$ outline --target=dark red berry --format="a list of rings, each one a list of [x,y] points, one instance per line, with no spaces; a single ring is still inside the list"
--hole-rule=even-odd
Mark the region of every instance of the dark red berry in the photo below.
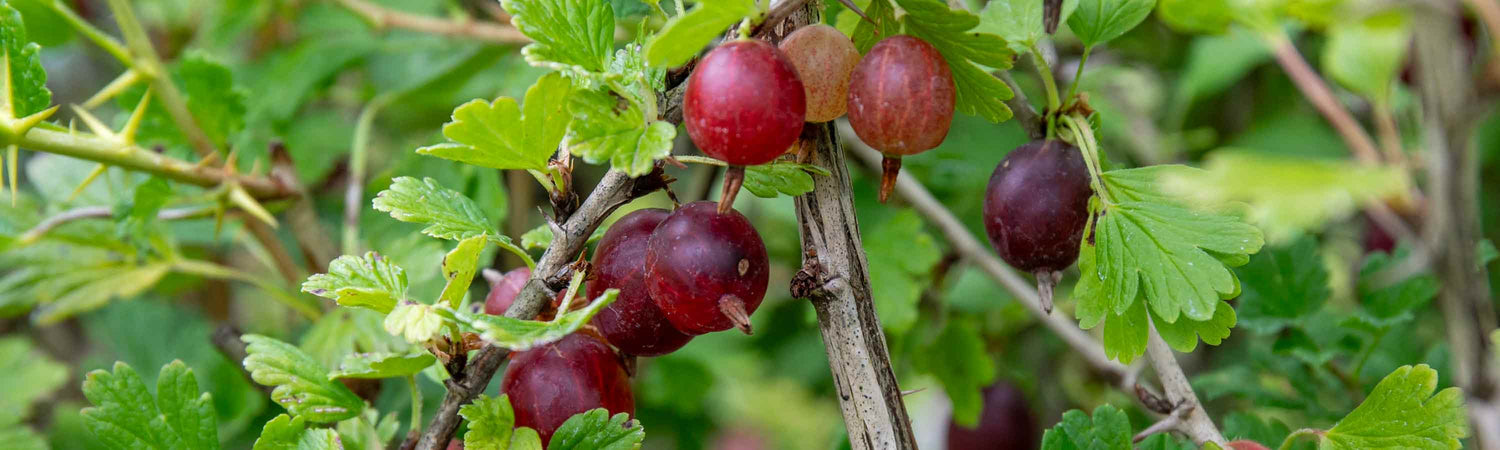
[[[484,303],[484,313],[492,315],[503,315],[513,302],[515,298],[523,288],[530,276],[530,270],[526,267],[521,267],[501,274],[497,271],[487,269],[482,273],[490,284],[490,291]]]
[[[954,83],[948,64],[935,47],[919,38],[906,35],[897,35],[885,39],[876,44],[855,67],[850,80],[847,112],[850,125],[862,141],[886,155],[880,199],[884,203],[893,187],[902,156],[913,155],[936,147],[946,138],[953,116],[956,96]]]
[[[562,423],[575,414],[602,407],[612,414],[624,412],[634,415],[634,401],[626,371],[619,357],[602,339],[587,333],[573,333],[556,342],[514,354],[502,381],[502,392],[508,396],[515,413],[515,425],[533,428],[539,433],[544,447]]]
[[[984,389],[984,398],[982,412],[976,427],[969,428],[957,424],[949,420],[947,450],[981,450],[1036,449],[1039,445],[1038,425],[1029,408],[1023,393],[1011,384],[1002,381]]]
[[[659,224],[671,214],[669,210],[649,208],[631,212],[613,224],[599,242],[592,259],[593,277],[586,287],[589,299],[597,298],[610,288],[619,289],[617,300],[599,312],[592,322],[610,343],[626,354],[642,356],[659,356],[675,351],[688,343],[693,337],[675,329],[660,308],[651,297],[646,286],[645,267],[648,239]]]
[[[996,168],[989,181],[984,206],[985,227],[991,242],[1001,258],[1018,269],[1036,274],[1044,309],[1051,311],[1051,288],[1056,283],[1059,272],[1077,259],[1082,233],[1088,218],[1088,200],[1092,194],[1087,167],[1079,150],[1063,141],[1047,140],[1028,143],[1010,152]]]
[[[684,123],[691,139],[706,155],[728,162],[732,170],[726,172],[724,193],[721,197],[721,211],[729,208],[743,180],[743,166],[764,164],[772,161],[785,152],[797,140],[803,127],[806,105],[804,88],[793,65],[779,49],[763,41],[744,39],[724,43],[706,55],[697,65],[689,79],[683,102]]]
[[[719,214],[712,202],[696,202],[682,206],[659,225],[649,239],[646,261],[646,279],[649,293],[676,328],[688,334],[702,334],[736,327],[748,334],[750,330],[749,316],[759,306],[767,289],[769,269],[766,250],[760,236],[747,219],[737,211]]]

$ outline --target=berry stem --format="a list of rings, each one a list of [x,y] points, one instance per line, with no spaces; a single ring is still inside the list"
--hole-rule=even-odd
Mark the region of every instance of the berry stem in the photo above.
[[[717,210],[718,214],[726,214],[731,210],[735,199],[743,184],[745,175],[745,166],[735,165],[731,165],[725,170],[723,188]]]
[[[1088,59],[1092,49],[1092,46],[1085,46],[1078,63],[1074,77],[1070,85],[1068,95],[1064,98],[1068,101],[1071,102],[1076,95],[1078,87],[1081,82],[1085,65]]]
[[[898,178],[902,162],[901,157],[884,156],[881,164],[882,168],[881,186],[879,192],[879,200],[882,204],[887,202],[890,194],[895,188],[896,181]]]
[[[419,436],[421,431],[422,415],[422,395],[415,374],[406,376],[410,387],[412,407],[409,432],[408,436]]]
[[[735,327],[747,335],[753,334],[750,320],[743,301],[739,298],[733,295],[726,295],[719,300],[720,311],[735,325]]]
[[[1095,192],[1106,205],[1113,205],[1113,200],[1103,186],[1102,180],[1101,165],[1097,155],[1097,143],[1094,138],[1091,130],[1085,120],[1075,114],[1063,117],[1072,132],[1075,142],[1082,153],[1089,171],[1091,185]]]

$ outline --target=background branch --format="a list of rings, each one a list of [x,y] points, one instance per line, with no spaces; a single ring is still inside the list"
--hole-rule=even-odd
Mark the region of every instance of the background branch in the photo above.
[[[1273,51],[1275,59],[1303,94],[1336,130],[1359,161],[1365,164],[1376,164],[1381,161],[1374,141],[1345,107],[1340,103],[1324,80],[1315,72],[1302,56],[1288,36],[1283,33],[1276,33],[1266,38]]]
[[[466,20],[448,20],[394,10],[362,0],[336,0],[338,4],[359,15],[376,29],[397,28],[439,35],[503,44],[528,43],[532,41],[513,27],[501,24],[470,19]]]

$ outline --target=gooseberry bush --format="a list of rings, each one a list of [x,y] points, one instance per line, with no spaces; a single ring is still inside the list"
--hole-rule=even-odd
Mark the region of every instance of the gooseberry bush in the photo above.
[[[0,0],[0,180],[0,448],[595,449],[669,448],[1236,449],[1494,448],[1500,445],[1500,345],[1492,271],[1500,219],[1492,212],[1500,135],[1496,1],[1403,3],[1350,0],[301,0]]]

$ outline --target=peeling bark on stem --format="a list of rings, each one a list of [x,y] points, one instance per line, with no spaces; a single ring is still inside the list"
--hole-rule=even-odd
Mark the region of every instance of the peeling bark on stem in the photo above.
[[[1189,407],[1193,409],[1174,427],[1200,446],[1208,442],[1224,447],[1225,439],[1202,407],[1185,374],[1177,362],[1172,350],[1159,335],[1151,324],[1146,354],[1162,385],[1167,400],[1176,406],[1174,411]]]
[[[813,163],[830,171],[832,175],[814,177],[814,191],[796,198],[796,207],[805,257],[799,278],[812,283],[811,292],[797,292],[810,297],[817,315],[851,445],[855,449],[916,449],[909,419],[892,369],[882,328],[875,312],[866,259],[854,210],[848,170],[832,124],[808,124],[815,128],[811,134]]]

